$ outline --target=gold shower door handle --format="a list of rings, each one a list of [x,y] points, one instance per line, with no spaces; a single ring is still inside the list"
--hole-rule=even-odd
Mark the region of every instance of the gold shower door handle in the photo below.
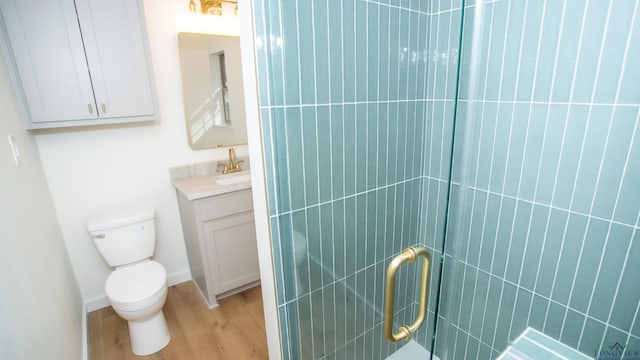
[[[384,335],[387,340],[391,342],[396,342],[410,338],[412,333],[418,330],[426,317],[428,300],[429,277],[431,261],[431,257],[427,249],[421,246],[414,246],[406,249],[392,260],[388,266],[386,274],[384,317]],[[394,302],[396,274],[400,266],[406,262],[413,263],[419,257],[423,258],[421,275],[419,305],[418,314],[413,324],[400,326],[397,333],[393,333]]]

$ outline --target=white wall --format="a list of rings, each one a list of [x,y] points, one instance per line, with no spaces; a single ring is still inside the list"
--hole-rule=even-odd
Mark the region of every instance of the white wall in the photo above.
[[[85,228],[85,219],[89,216],[137,205],[150,205],[156,209],[157,243],[155,259],[164,265],[170,277],[188,275],[188,266],[175,191],[170,182],[168,169],[173,166],[225,158],[227,154],[224,149],[193,151],[188,146],[184,121],[176,37],[179,31],[196,31],[191,23],[184,23],[187,2],[180,0],[162,1],[144,0],[145,14],[156,83],[160,114],[159,120],[154,124],[53,131],[36,135],[37,144],[71,261],[84,299],[90,301],[104,298],[103,284],[110,270],[97,251]],[[248,150],[244,146],[237,149],[239,156],[246,156]]]
[[[83,353],[82,316],[83,312],[82,299],[67,254],[33,136],[26,131],[18,112],[15,97],[10,83],[4,58],[0,52],[0,318],[2,322],[0,329],[0,359],[80,359]],[[10,133],[14,135],[19,145],[22,161],[19,167],[14,164],[7,138]]]

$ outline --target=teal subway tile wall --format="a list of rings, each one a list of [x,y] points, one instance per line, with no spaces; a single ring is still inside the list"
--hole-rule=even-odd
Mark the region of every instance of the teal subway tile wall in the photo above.
[[[384,358],[399,347],[382,341],[382,319],[384,272],[389,259],[404,248],[419,243],[425,121],[428,39],[418,35],[429,30],[429,11],[420,7],[427,3],[395,4],[359,1],[300,1],[296,2],[258,1],[254,3],[259,84],[272,237],[284,358]],[[414,314],[415,274],[401,271],[398,280],[400,296],[396,300],[398,324],[409,322]]]
[[[428,320],[412,338],[429,351],[437,327],[434,353],[444,359],[493,359],[529,326],[591,356],[617,342],[631,349],[640,349],[639,288],[636,275],[640,273],[640,140],[637,133],[640,110],[640,0],[527,0],[516,1],[334,0],[258,0],[254,2],[257,69],[268,200],[283,353],[286,359],[383,359],[403,344],[389,344],[382,336],[384,273],[389,260],[407,246],[422,244],[433,253]],[[402,268],[396,293],[396,325],[411,323],[417,311],[416,272]]]
[[[628,84],[639,77],[640,31],[638,1],[495,1],[465,8],[463,35],[453,184],[460,193],[452,203],[452,213],[462,206],[461,217],[449,221],[459,236],[447,239],[447,250],[458,269],[448,312],[439,311],[443,319],[437,326],[449,327],[447,339],[438,342],[436,353],[456,359],[493,359],[527,327],[532,327],[592,357],[616,342],[637,350],[640,340],[637,324],[640,289],[632,279],[640,272],[640,245],[637,234],[640,205],[640,140],[637,135],[640,87]]]

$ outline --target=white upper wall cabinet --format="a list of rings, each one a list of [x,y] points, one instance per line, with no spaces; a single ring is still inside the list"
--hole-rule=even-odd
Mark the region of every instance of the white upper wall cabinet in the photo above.
[[[31,1],[17,0],[1,0],[0,5],[6,38],[9,46],[5,48],[13,62],[14,82],[23,106],[28,128],[34,129],[156,120],[156,106],[141,2],[128,0],[38,0]]]

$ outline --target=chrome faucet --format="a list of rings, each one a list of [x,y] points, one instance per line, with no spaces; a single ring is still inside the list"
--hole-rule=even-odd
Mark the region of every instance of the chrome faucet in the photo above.
[[[237,156],[235,151],[233,147],[232,146],[229,150],[229,159],[228,164],[223,161],[219,161],[217,164],[218,167],[223,167],[222,173],[227,174],[241,171],[240,163],[244,162],[242,161],[244,160],[237,160]]]

